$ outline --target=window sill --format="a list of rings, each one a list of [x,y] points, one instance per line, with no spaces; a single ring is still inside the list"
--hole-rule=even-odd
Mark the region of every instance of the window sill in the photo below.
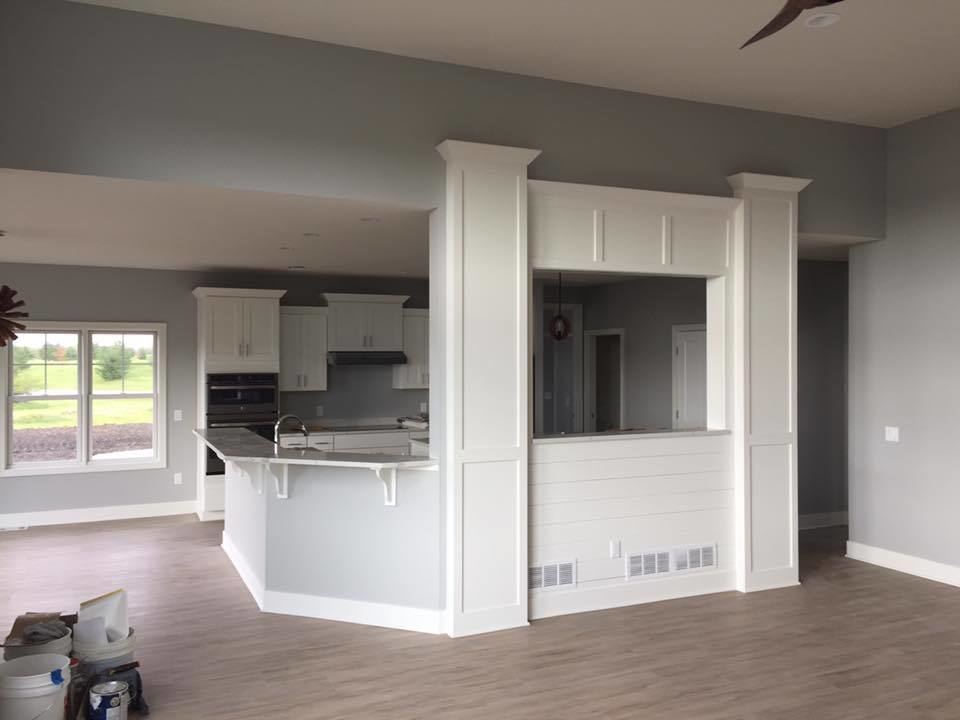
[[[4,478],[51,475],[62,475],[152,470],[159,470],[166,469],[167,465],[165,461],[155,460],[147,462],[106,462],[70,465],[38,465],[34,467],[24,466],[16,466],[0,471],[0,478]]]

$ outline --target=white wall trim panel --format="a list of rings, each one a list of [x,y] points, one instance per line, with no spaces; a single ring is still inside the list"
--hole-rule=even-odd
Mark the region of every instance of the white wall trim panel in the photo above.
[[[447,599],[444,628],[452,637],[527,625],[527,490],[530,402],[530,270],[527,241],[527,166],[540,151],[447,140],[436,147],[447,163],[443,256],[443,303],[447,313],[442,334],[430,343],[442,342],[444,362],[442,423],[444,448],[442,452],[446,502]]]
[[[24,528],[28,527],[95,522],[192,514],[197,511],[197,500],[158,503],[81,508],[6,514],[0,514],[0,529]]]
[[[847,541],[847,557],[852,559],[956,587],[960,587],[960,567],[950,565],[855,542]]]
[[[742,592],[797,584],[799,578],[796,433],[797,419],[797,215],[798,193],[809,184],[810,180],[743,173],[727,178],[744,205],[734,222],[734,272],[739,281],[735,299],[736,373],[734,427],[738,441],[734,451],[737,515],[737,586]]]

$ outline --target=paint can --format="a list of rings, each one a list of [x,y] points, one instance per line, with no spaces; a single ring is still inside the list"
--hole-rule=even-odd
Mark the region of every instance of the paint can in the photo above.
[[[91,690],[89,696],[89,705],[88,720],[127,720],[128,714],[128,705],[130,701],[129,688],[128,683],[117,681],[96,684]]]

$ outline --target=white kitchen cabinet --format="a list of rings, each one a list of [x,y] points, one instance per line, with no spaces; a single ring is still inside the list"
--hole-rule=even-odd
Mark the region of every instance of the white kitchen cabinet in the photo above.
[[[304,448],[309,448],[324,451],[333,451],[333,435],[328,433],[326,434],[310,434],[307,438],[299,433],[294,434],[288,433],[280,435],[280,447],[285,449]]]
[[[193,292],[198,299],[198,326],[200,334],[198,346],[203,356],[203,364],[206,372],[228,372],[232,371],[275,372],[279,371],[279,299],[286,292],[281,290],[258,290],[219,288],[198,288]]]
[[[429,389],[429,311],[422,309],[404,309],[402,322],[403,334],[403,351],[407,358],[407,363],[403,365],[396,365],[393,369],[393,389]]]
[[[325,391],[327,387],[328,312],[326,308],[312,307],[282,307],[280,311],[280,390],[285,392],[298,391]]]
[[[403,347],[403,305],[408,296],[344,294],[329,294],[324,295],[329,308],[328,347],[330,351],[362,352],[367,351],[401,351]]]

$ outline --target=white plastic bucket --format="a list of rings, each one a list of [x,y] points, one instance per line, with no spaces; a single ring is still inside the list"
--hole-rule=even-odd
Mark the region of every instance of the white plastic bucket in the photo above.
[[[69,657],[57,654],[40,654],[22,657],[0,664],[0,717],[4,720],[63,720],[65,713],[66,692],[70,682]]]
[[[133,661],[135,644],[134,629],[131,627],[126,638],[102,645],[89,645],[74,641],[73,646],[73,657],[79,660],[85,672],[98,673]]]
[[[4,659],[9,661],[24,656],[40,654],[53,654],[66,656],[70,655],[72,648],[72,633],[68,628],[68,634],[64,637],[53,640],[46,643],[30,645],[14,646],[4,648]]]

